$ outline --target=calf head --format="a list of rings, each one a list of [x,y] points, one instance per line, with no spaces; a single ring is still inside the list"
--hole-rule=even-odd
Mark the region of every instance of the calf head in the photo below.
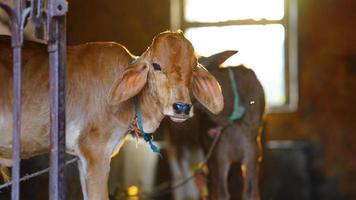
[[[193,107],[191,102],[190,93],[191,89],[196,98],[209,110],[214,113],[220,112],[223,108],[223,98],[220,86],[216,80],[202,65],[198,64],[194,50],[191,43],[185,38],[181,32],[163,32],[155,37],[151,45],[124,73],[122,78],[114,88],[111,97],[111,101],[115,103],[120,103],[136,95],[145,87],[159,105],[162,113],[176,122],[181,122],[193,116]]]

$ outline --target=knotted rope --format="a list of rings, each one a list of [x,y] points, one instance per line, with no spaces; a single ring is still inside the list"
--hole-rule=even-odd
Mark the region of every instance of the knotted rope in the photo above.
[[[160,150],[157,146],[153,144],[152,140],[153,140],[152,134],[145,133],[143,129],[142,122],[142,120],[140,108],[136,95],[133,99],[135,110],[135,115],[133,123],[131,123],[129,130],[130,130],[132,137],[137,138],[142,137],[146,142],[154,153],[158,153],[160,156]]]

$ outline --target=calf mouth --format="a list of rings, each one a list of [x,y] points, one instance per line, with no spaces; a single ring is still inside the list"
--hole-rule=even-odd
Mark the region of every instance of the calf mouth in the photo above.
[[[172,121],[175,122],[179,122],[177,123],[183,122],[189,118],[191,117],[188,115],[172,115],[170,116],[169,116]]]

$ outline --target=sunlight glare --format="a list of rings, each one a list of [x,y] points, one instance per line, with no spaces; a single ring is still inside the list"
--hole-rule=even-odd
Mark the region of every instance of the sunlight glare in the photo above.
[[[212,27],[190,28],[186,30],[185,34],[192,43],[196,51],[201,55],[208,56],[226,50],[238,50],[239,52],[226,61],[223,65],[230,66],[234,66],[243,64],[249,68],[252,68],[261,82],[266,92],[268,106],[276,106],[285,104],[286,102],[284,71],[284,49],[285,31],[283,26],[279,24],[273,24],[269,25],[244,25],[236,26]]]
[[[272,20],[281,20],[284,16],[284,0],[185,0],[185,20],[193,22],[218,22],[230,20],[241,20],[248,19],[259,20],[263,19]]]

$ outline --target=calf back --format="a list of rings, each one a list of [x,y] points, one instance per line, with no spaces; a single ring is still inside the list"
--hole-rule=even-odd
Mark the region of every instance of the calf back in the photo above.
[[[104,42],[102,43],[89,43],[77,46],[68,47],[67,65],[66,74],[66,104],[67,124],[85,124],[98,118],[104,118],[110,113],[106,98],[113,83],[117,78],[124,71],[132,57],[128,51],[119,44]],[[49,144],[48,140],[49,126],[49,69],[48,54],[46,50],[46,46],[31,42],[25,42],[22,54],[22,110],[21,157],[26,158],[38,154],[47,152]],[[11,156],[12,132],[12,53],[10,46],[10,38],[2,36],[0,39],[0,134],[0,158],[5,158],[9,159]]]

